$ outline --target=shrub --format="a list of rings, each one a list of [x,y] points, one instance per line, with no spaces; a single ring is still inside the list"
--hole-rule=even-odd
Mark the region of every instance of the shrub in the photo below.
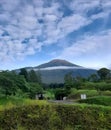
[[[108,91],[101,91],[101,95],[107,96],[111,96],[111,91],[107,90]]]
[[[82,103],[95,104],[100,105],[111,106],[111,97],[107,96],[96,96],[98,97],[94,97],[88,98],[84,100],[79,100],[78,102]]]
[[[101,82],[95,83],[91,82],[87,82],[83,84],[82,89],[91,89],[89,90],[94,89],[102,91],[111,90],[111,83]]]
[[[111,128],[111,122],[110,124],[111,116],[111,107],[100,106],[92,105],[81,105],[77,104],[73,105],[66,105],[60,104],[62,105],[56,104],[45,104],[43,103],[39,104],[40,103],[35,103],[35,104],[26,105],[18,107],[14,107],[9,109],[0,110],[0,129],[3,130],[110,130]]]
[[[69,99],[80,99],[80,95],[82,94],[86,94],[87,98],[88,97],[98,96],[99,94],[100,93],[96,90],[87,90],[89,89],[84,90],[80,89],[81,90],[72,89],[70,94],[68,96]]]

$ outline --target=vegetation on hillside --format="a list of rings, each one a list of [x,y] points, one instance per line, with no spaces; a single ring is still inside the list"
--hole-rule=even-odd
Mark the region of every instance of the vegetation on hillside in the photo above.
[[[111,128],[111,122],[110,124],[111,116],[111,107],[99,106],[95,105],[91,105],[81,104],[83,105],[77,104],[71,105],[55,104],[51,104],[43,102],[39,101],[41,102],[35,102],[22,105],[18,107],[12,107],[8,109],[4,109],[0,110],[0,129],[3,130],[102,130],[102,129],[106,130],[110,130]]]
[[[97,96],[89,98],[88,98],[84,100],[80,100],[77,102],[81,103],[94,104],[107,106],[111,106],[111,96]]]
[[[22,97],[26,97],[35,98],[35,94],[39,93],[43,93],[43,88],[42,90],[41,82],[38,77],[34,71],[27,72],[26,70],[22,69],[20,70],[22,71],[18,74],[12,71],[13,72],[6,71],[0,72],[0,96],[9,96]]]
[[[52,84],[48,85],[42,84],[41,77],[39,73],[37,74],[34,70],[28,71],[26,69],[22,69],[19,73],[12,71],[13,72],[7,71],[0,72],[0,129],[3,130],[33,130],[72,130],[87,130],[92,129],[97,130],[101,129],[107,130],[111,129],[110,121],[111,119],[111,78],[110,71],[105,68],[98,70],[97,74],[92,75],[86,79],[79,76],[74,78],[70,72],[64,78],[66,83],[62,84]],[[68,99],[74,100],[75,104],[52,104],[45,101],[31,100],[35,99],[35,95],[40,93],[44,93],[45,99],[63,99],[64,96]],[[84,100],[80,100],[80,95],[85,93],[88,98]],[[90,104],[92,105],[85,105]]]
[[[108,91],[110,96],[111,86],[111,79],[110,70],[109,70],[106,68],[101,68],[101,69],[97,71],[97,74],[93,74],[88,77],[89,78],[84,78],[79,76],[75,77],[72,76],[72,73],[69,73],[65,75],[64,80],[65,80],[64,84],[51,84],[47,86],[43,85],[41,80],[41,76],[39,72],[37,73],[33,70],[28,71],[24,68],[22,68],[19,73],[18,73],[14,71],[6,71],[0,72],[0,96],[13,96],[20,97],[35,98],[35,95],[40,93],[44,93],[44,95],[47,95],[46,98],[49,99],[54,99],[54,96],[51,95],[56,95],[55,96],[55,99],[61,99],[66,96],[71,99],[78,99],[80,98],[80,94],[84,93],[87,94],[87,97],[97,96],[103,94],[105,94],[104,91]],[[48,97],[48,90],[51,94],[50,93]],[[108,92],[106,92],[107,95]],[[77,91],[74,91],[75,90]]]

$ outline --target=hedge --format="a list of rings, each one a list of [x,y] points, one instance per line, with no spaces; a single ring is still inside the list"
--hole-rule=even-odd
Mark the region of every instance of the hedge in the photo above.
[[[82,100],[82,99],[77,101],[80,103],[82,103],[93,104],[102,105],[107,106],[111,106],[111,96],[94,96],[96,97],[92,97]]]
[[[76,104],[72,105],[60,104],[44,104],[40,105],[34,104],[36,105],[26,105],[19,107],[15,107],[8,109],[0,110],[0,130],[110,130],[111,128],[111,107],[100,106],[92,105],[82,105]]]

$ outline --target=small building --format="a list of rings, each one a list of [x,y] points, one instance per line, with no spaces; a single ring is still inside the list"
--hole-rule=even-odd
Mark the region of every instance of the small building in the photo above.
[[[86,94],[81,94],[80,97],[81,95],[81,99],[86,99]]]
[[[40,93],[38,94],[37,95],[36,93],[35,98],[39,100],[43,100],[44,98],[44,94]]]

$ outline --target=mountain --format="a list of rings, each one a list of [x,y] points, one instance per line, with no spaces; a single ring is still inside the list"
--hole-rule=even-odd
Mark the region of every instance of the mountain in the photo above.
[[[75,67],[79,67],[79,66],[69,62],[65,60],[55,59],[47,63],[42,64],[34,68],[41,68],[52,67],[63,66],[67,66],[72,67],[70,66]]]
[[[70,73],[74,76],[73,77],[79,76],[83,77],[87,77],[91,75],[92,74],[96,73],[96,70],[94,69],[87,68],[77,65],[65,60],[58,59],[54,59],[54,60],[48,62],[35,67],[26,67],[27,71],[30,71],[32,69],[36,71],[36,73],[40,73],[41,75],[42,82],[47,84],[54,83],[64,83],[64,76],[69,73]],[[20,68],[19,70],[16,70],[16,72],[20,72]]]
[[[96,70],[94,69],[87,68],[77,65],[65,60],[57,59],[55,59],[47,63],[42,64],[33,68],[35,71],[40,73],[41,74],[42,82],[47,84],[54,83],[64,83],[64,77],[66,74],[71,72],[74,77],[79,76],[83,77],[87,77],[91,75],[92,74],[96,73]]]

